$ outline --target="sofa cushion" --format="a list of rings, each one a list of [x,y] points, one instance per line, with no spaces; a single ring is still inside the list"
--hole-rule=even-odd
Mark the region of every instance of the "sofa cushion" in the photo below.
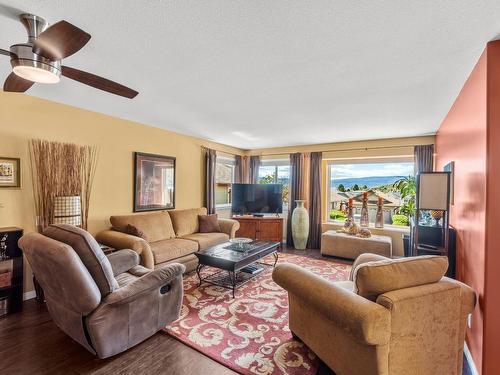
[[[448,267],[448,258],[445,256],[419,256],[415,257],[396,259],[390,259],[378,261],[374,261],[361,264],[354,269],[353,281],[355,286],[354,291],[358,294],[370,300],[375,301],[379,295],[391,291],[438,282],[444,275]]]
[[[184,256],[194,253],[198,250],[198,245],[196,242],[184,239],[174,238],[173,239],[163,240],[151,243],[150,244],[151,249],[153,253],[155,264],[157,264],[165,262]]]
[[[199,228],[198,215],[207,215],[207,208],[193,208],[195,209],[178,210],[168,211],[177,237],[181,237],[187,235],[198,232]]]
[[[218,216],[217,214],[214,214],[210,215],[198,215],[199,227],[199,233],[208,233],[221,232],[221,229],[218,220]]]
[[[126,229],[126,233],[131,235],[137,237],[144,239],[146,241],[148,241],[148,239],[145,233],[134,225],[130,224],[127,224]]]
[[[169,214],[165,211],[161,211],[155,212],[141,214],[111,216],[110,221],[114,229],[127,234],[127,225],[133,225],[144,234],[149,242],[154,242],[166,239],[174,238],[175,234]]]
[[[205,250],[212,246],[213,246],[229,241],[229,236],[225,233],[196,233],[188,235],[181,237],[187,240],[193,241],[198,244],[200,251]]]
[[[104,297],[120,287],[114,277],[112,268],[108,258],[107,258],[97,242],[92,235],[83,229],[67,224],[50,225],[43,234],[48,237],[64,243],[72,247],[88,270],[102,295]]]

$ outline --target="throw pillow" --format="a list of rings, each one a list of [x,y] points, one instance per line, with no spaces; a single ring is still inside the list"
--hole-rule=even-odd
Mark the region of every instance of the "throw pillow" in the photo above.
[[[221,230],[218,221],[218,216],[217,214],[213,214],[211,215],[198,215],[199,227],[199,232],[202,233],[206,233],[221,232]]]
[[[134,236],[139,237],[147,241],[147,237],[144,232],[135,226],[131,224],[127,224],[126,229],[126,233]]]

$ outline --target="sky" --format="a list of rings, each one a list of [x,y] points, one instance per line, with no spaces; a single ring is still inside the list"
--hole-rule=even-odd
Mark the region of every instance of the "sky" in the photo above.
[[[259,171],[259,178],[263,177],[267,175],[273,175],[275,172],[275,167],[273,166],[260,166]],[[289,166],[278,166],[278,178],[284,178],[289,177]]]
[[[359,164],[342,164],[332,165],[332,178],[334,179],[355,178],[377,176],[404,176],[413,175],[414,164],[410,162],[404,163],[381,163]]]

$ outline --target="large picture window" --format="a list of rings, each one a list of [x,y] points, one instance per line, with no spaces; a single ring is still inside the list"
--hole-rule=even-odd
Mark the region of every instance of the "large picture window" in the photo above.
[[[332,161],[328,163],[327,196],[328,221],[345,220],[348,201],[352,198],[353,202],[355,219],[359,219],[363,193],[368,191],[368,203],[370,223],[374,223],[377,209],[377,204],[379,197],[383,198],[384,204],[384,224],[405,226],[409,225],[409,217],[413,208],[414,194],[412,190],[414,183],[414,164],[411,158],[407,158],[395,161],[391,160],[368,161],[362,162],[354,161]]]

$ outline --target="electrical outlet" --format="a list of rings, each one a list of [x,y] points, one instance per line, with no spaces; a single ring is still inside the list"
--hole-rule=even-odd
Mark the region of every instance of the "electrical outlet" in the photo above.
[[[469,328],[472,328],[472,321],[473,319],[472,314],[469,314],[467,318],[467,324]]]

